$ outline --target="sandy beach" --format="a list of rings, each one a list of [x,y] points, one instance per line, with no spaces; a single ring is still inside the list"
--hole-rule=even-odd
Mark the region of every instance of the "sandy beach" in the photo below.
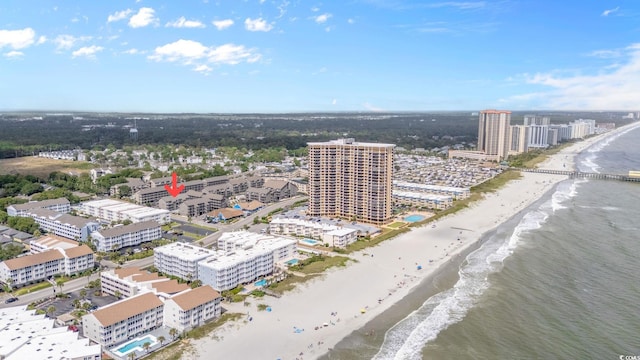
[[[242,321],[230,322],[203,339],[193,341],[194,353],[182,355],[186,359],[226,358],[237,359],[313,359],[322,355],[350,333],[361,328],[369,321],[404,297],[422,280],[442,269],[450,259],[477,243],[483,234],[493,229],[540,198],[567,176],[531,173],[523,173],[522,178],[510,182],[504,187],[462,211],[422,227],[368,249],[350,255],[353,260],[344,268],[330,270],[320,277],[306,282],[280,298],[251,299],[251,305],[246,307],[242,304],[224,304],[227,311],[248,314]],[[565,170],[573,169],[575,155],[599,140],[623,131],[627,126],[569,146],[540,164],[539,168]],[[268,304],[273,311],[258,311],[257,304]]]

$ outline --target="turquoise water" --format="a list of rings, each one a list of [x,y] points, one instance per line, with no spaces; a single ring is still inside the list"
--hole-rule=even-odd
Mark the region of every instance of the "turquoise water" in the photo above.
[[[404,218],[404,221],[411,222],[417,222],[425,219],[425,216],[419,215],[415,214],[417,215],[411,215]]]
[[[289,265],[295,265],[299,262],[298,261],[297,259],[293,259],[286,262]]]
[[[266,286],[267,284],[267,283],[266,279],[261,279],[263,280],[258,280],[260,281],[255,282],[255,286],[259,287]]]
[[[153,346],[156,342],[155,338],[151,336],[146,336],[144,338],[132,341],[117,349],[116,351],[122,353],[120,354],[125,354],[134,349],[138,347],[143,350],[143,347],[144,343],[149,342]]]
[[[318,241],[311,239],[305,239],[301,240],[302,242],[312,245],[314,245],[318,243]]]

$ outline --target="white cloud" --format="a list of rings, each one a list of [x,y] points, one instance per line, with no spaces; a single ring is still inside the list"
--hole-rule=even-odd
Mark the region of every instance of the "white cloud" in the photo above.
[[[212,23],[217,29],[218,30],[223,30],[227,28],[228,28],[234,24],[234,21],[231,19],[226,19],[224,20],[212,21]]]
[[[15,50],[8,52],[4,54],[5,57],[10,58],[18,58],[24,56],[24,53],[20,51],[16,51]]]
[[[85,57],[93,59],[97,53],[103,50],[104,48],[100,46],[92,45],[93,46],[84,47],[72,52],[72,56],[73,58],[80,57]]]
[[[122,52],[125,54],[129,54],[131,55],[142,54],[146,52],[144,51],[142,51],[135,48],[132,48]]]
[[[355,20],[351,18],[350,18],[347,20],[348,24],[354,24],[355,22]]]
[[[285,0],[282,3],[277,6],[277,8],[279,11],[279,15],[275,18],[278,19],[282,18],[285,14],[287,10],[287,8],[290,3],[289,1]]]
[[[158,47],[155,49],[153,54],[148,57],[151,60],[157,61],[178,62],[188,66],[197,62],[204,61],[215,64],[227,64],[234,65],[244,61],[250,63],[258,61],[262,56],[253,49],[249,49],[241,45],[230,44],[226,44],[216,47],[209,47],[205,46],[199,42],[191,40],[184,40],[182,39],[175,42]]]
[[[36,43],[36,45],[40,45],[45,43],[48,40],[46,36],[43,35],[39,37]]]
[[[314,12],[318,12],[320,9],[319,8],[314,6],[314,7],[311,8],[311,11]]]
[[[601,58],[616,58],[621,56],[622,54],[620,50],[595,50],[588,54],[588,56],[596,57]]]
[[[314,21],[319,24],[321,24],[325,23],[328,19],[332,17],[332,14],[328,13],[324,13],[326,14],[317,15],[319,16],[314,17]]]
[[[261,18],[254,19],[248,18],[247,18],[244,23],[245,23],[245,28],[250,31],[260,31],[267,32],[271,30],[272,30],[273,26]]]
[[[138,13],[130,17],[128,25],[133,28],[145,27],[151,24],[157,23],[158,19],[155,16],[155,10],[151,8],[147,7],[142,7],[144,8],[139,9]]]
[[[634,110],[638,108],[638,98],[640,98],[640,42],[627,47],[624,51],[624,59],[617,59],[616,66],[606,65],[593,74],[574,74],[565,75],[557,71],[532,75],[525,74],[524,78],[526,83],[549,88],[551,90],[513,96],[504,100],[510,105],[520,108],[524,107],[531,108],[535,105],[539,108],[566,110]]]
[[[0,30],[0,48],[7,46],[16,49],[20,49],[25,48],[33,44],[35,40],[35,31],[31,28],[26,28],[21,30]]]
[[[113,14],[109,15],[107,21],[108,23],[122,20],[128,18],[133,12],[134,11],[130,9],[126,9],[126,10],[116,12]]]
[[[207,26],[206,25],[199,21],[195,20],[188,20],[184,17],[180,17],[180,18],[173,22],[169,22],[165,25],[166,27],[185,28],[204,28]]]
[[[333,99],[332,101],[332,105],[336,105],[337,103],[337,99]]]
[[[619,5],[618,7],[611,9],[606,10],[600,15],[603,16],[607,16],[613,13],[618,11],[619,9]]]
[[[197,66],[193,69],[194,71],[202,73],[206,75],[209,75],[213,69],[207,65],[203,64]]]
[[[90,36],[84,36],[76,37],[72,35],[64,34],[66,35],[59,35],[52,41],[57,45],[57,50],[69,49],[75,46],[76,43],[87,41],[93,38]]]

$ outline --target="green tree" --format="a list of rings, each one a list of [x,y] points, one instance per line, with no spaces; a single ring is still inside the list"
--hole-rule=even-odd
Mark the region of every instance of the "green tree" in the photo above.
[[[57,279],[56,281],[56,285],[57,285],[60,291],[60,294],[64,294],[63,293],[64,280],[62,279]]]
[[[85,289],[81,289],[79,293],[81,299],[84,300],[86,298],[87,294],[87,290]]]
[[[169,331],[170,337],[171,335],[174,340],[178,333],[178,330],[174,328],[171,328]]]
[[[55,306],[51,305],[52,306],[47,307],[46,312],[46,314],[50,317],[54,316],[53,315],[56,311],[57,310]]]
[[[143,347],[146,353],[147,352],[148,352],[151,345],[150,342],[145,342],[143,345]]]
[[[161,346],[162,346],[165,340],[166,340],[164,336],[160,336],[156,339],[160,342]]]

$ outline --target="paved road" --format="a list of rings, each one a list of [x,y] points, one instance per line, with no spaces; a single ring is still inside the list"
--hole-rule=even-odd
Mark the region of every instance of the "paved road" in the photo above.
[[[38,300],[53,296],[54,295],[53,290],[59,291],[58,287],[52,287],[31,293],[18,296],[18,301],[6,305],[4,301],[10,296],[7,294],[2,295],[2,301],[0,304],[0,308],[11,306],[23,305],[27,305],[32,302]],[[84,277],[72,280],[65,283],[62,289],[65,293],[73,292],[82,288],[87,285],[89,282],[100,278],[99,273],[94,273],[88,277]]]

